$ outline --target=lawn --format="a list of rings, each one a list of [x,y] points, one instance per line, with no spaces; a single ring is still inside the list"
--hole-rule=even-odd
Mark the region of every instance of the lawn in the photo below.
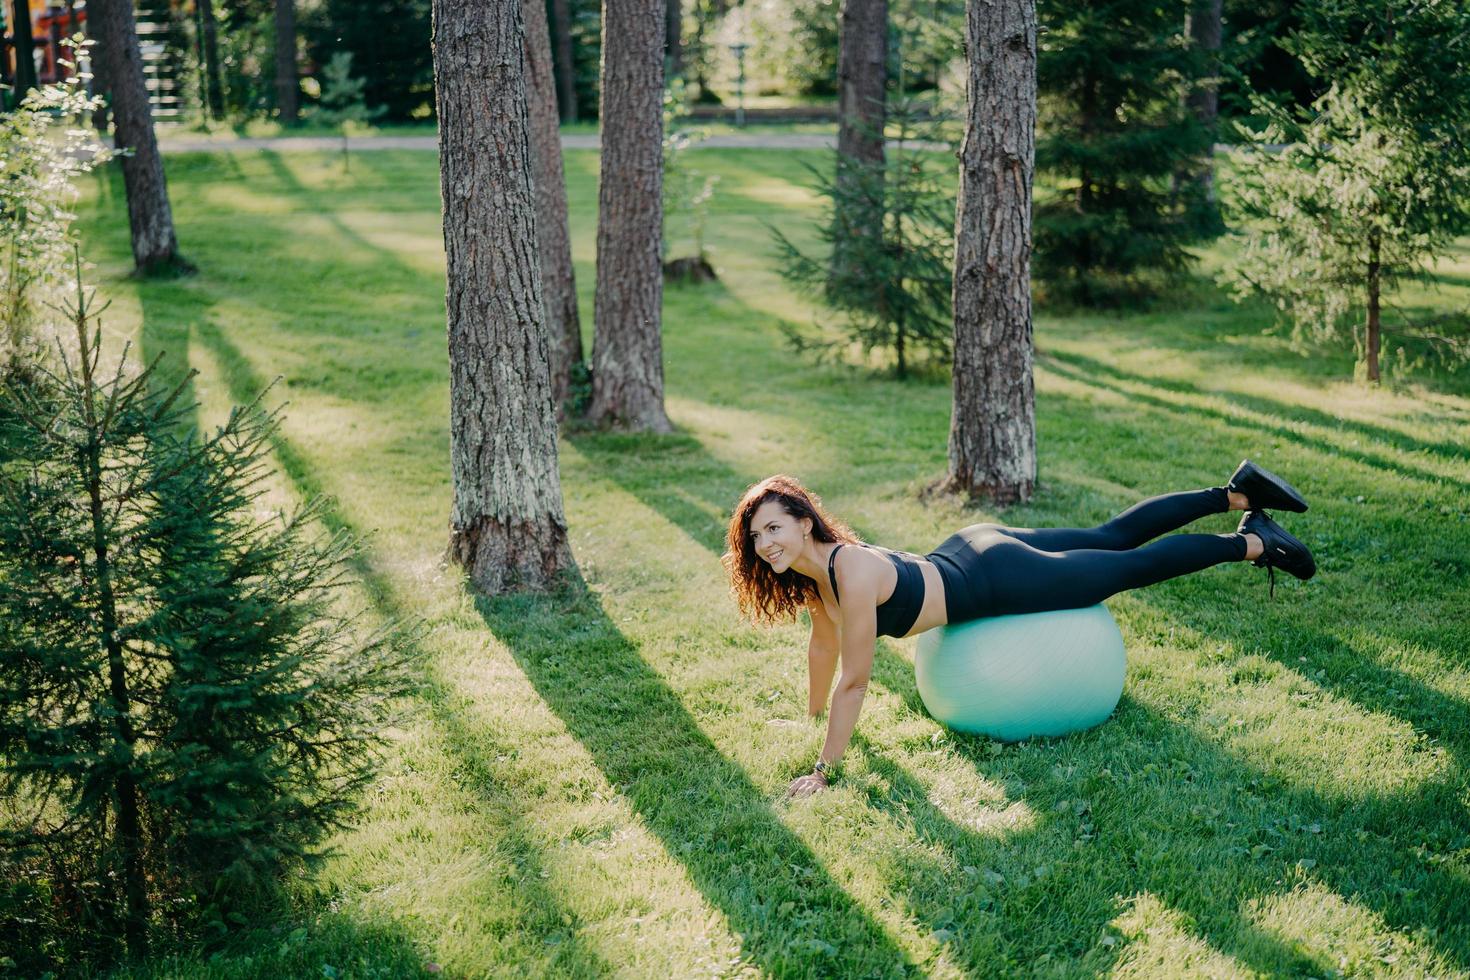
[[[552,597],[475,598],[442,560],[450,501],[443,262],[434,153],[359,152],[345,174],[338,155],[249,152],[167,159],[180,241],[201,275],[142,284],[131,279],[120,179],[89,184],[82,229],[114,344],[127,337],[173,372],[192,364],[201,420],[210,425],[280,375],[270,403],[289,399],[273,503],[330,493],[330,522],[365,536],[362,597],[382,615],[426,618],[423,694],[411,703],[362,816],[288,918],[255,927],[213,956],[141,964],[134,976],[526,976],[1415,975],[1470,976],[1470,392],[1465,374],[1421,373],[1374,390],[1351,383],[1351,354],[1294,353],[1261,307],[1238,307],[1203,279],[1148,312],[1037,317],[1040,490],[1032,503],[1000,512],[916,498],[945,468],[950,389],[942,376],[900,383],[855,365],[813,366],[784,348],[777,324],[814,315],[776,276],[766,222],[806,235],[814,211],[797,152],[703,150],[697,165],[721,176],[709,232],[722,283],[665,293],[665,371],[673,437],[565,434],[559,455],[571,541],[586,586]],[[815,759],[823,728],[804,720],[805,634],[800,624],[767,631],[738,622],[718,560],[727,512],[747,484],[778,470],[799,475],[868,540],[921,553],[965,523],[1092,525],[1150,493],[1220,484],[1245,454],[1290,478],[1313,507],[1282,522],[1316,550],[1321,574],[1309,584],[1286,578],[1270,601],[1263,570],[1226,566],[1108,601],[1128,642],[1128,684],[1114,718],[1084,735],[1008,745],[948,733],[925,714],[913,681],[913,640],[879,640],[874,679],[840,787],[794,804],[782,792]],[[590,346],[597,157],[567,154],[578,279]],[[1470,306],[1470,251],[1438,270],[1438,293],[1410,295],[1405,305]],[[1224,515],[1195,528],[1230,530]]]

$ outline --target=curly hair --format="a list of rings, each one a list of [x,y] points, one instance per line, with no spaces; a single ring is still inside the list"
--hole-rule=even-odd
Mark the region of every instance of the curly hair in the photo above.
[[[773,625],[784,620],[794,620],[798,611],[818,594],[816,582],[790,568],[778,575],[757,554],[750,533],[750,523],[756,511],[767,501],[778,501],[787,514],[797,520],[808,517],[812,522],[812,536],[818,541],[856,544],[860,541],[847,525],[826,513],[817,497],[792,476],[777,474],[748,487],[734,510],[727,530],[727,550],[720,558],[731,579],[731,592],[739,607],[742,616],[755,622]]]

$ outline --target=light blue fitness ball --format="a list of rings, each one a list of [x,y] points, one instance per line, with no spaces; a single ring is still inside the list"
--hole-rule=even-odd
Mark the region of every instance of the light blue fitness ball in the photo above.
[[[929,714],[954,730],[983,734],[1007,742],[1035,736],[1056,736],[1095,727],[1109,717],[1122,695],[1126,662],[1121,632],[1107,608],[1100,604],[1089,607],[1030,614],[989,617],[928,631],[919,637],[916,658],[917,687]]]

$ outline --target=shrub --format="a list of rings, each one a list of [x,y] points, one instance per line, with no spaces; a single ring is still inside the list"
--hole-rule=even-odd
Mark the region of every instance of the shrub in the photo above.
[[[20,355],[49,292],[65,279],[73,245],[71,205],[76,198],[75,179],[112,155],[90,135],[71,123],[96,109],[101,100],[87,96],[83,87],[91,75],[78,73],[64,82],[34,89],[18,108],[0,114],[0,221],[6,230],[0,264],[0,361],[8,364]],[[62,42],[74,52],[84,51],[92,42],[76,38]]]

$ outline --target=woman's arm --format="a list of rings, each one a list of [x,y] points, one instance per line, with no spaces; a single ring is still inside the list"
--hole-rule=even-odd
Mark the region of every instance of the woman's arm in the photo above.
[[[808,650],[809,672],[809,688],[808,715],[813,718],[819,717],[825,710],[838,660],[838,635],[836,627],[819,598],[813,598],[807,605],[812,624],[812,629]]]
[[[841,652],[841,673],[831,702],[826,739],[820,754],[820,760],[834,766],[839,762],[853,734],[870,677],[876,647],[876,589],[870,589],[864,596],[854,595],[843,605],[840,648]]]
[[[852,736],[865,695],[875,653],[878,578],[871,566],[859,566],[860,559],[854,560],[844,571],[843,556],[839,553],[837,571],[842,602],[839,646],[842,671],[831,700],[826,738],[818,760],[833,766],[840,760]],[[788,790],[788,795],[805,796],[822,788],[827,782],[824,776],[815,773],[795,779]]]

